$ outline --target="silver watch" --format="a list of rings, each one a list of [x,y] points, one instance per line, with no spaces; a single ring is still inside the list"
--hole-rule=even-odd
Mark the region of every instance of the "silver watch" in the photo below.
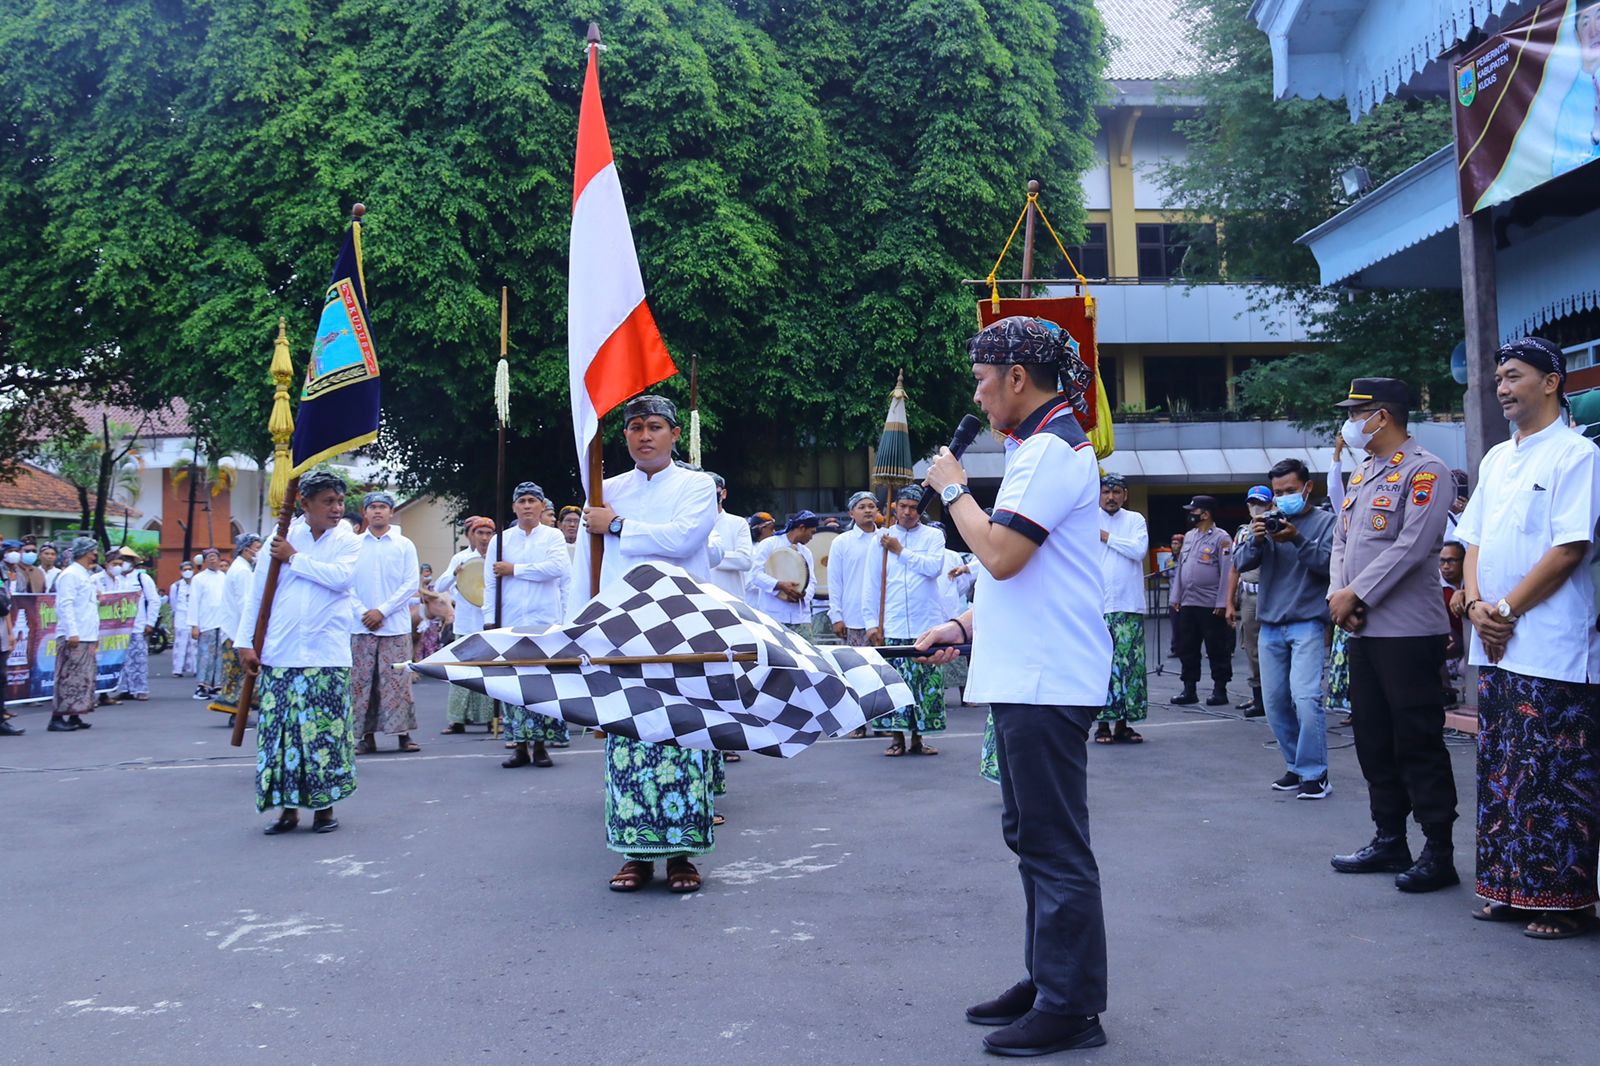
[[[1513,612],[1511,607],[1506,599],[1502,598],[1495,604],[1495,610],[1499,618],[1509,621],[1516,617]]]
[[[943,489],[940,496],[943,505],[948,508],[963,495],[971,493],[969,487],[964,484],[950,484]]]

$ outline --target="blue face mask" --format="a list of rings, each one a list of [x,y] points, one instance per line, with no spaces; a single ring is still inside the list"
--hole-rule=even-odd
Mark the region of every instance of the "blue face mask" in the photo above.
[[[22,554],[22,561],[24,565],[32,566],[37,563],[38,556],[36,552],[29,551]]]
[[[1306,509],[1308,501],[1302,493],[1297,492],[1289,495],[1276,496],[1274,501],[1278,510],[1286,516],[1292,517],[1302,514]]]

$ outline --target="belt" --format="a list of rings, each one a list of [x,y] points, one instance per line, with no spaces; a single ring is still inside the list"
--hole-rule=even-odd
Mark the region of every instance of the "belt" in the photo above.
[[[1259,582],[1249,582],[1241,581],[1239,584],[1240,589],[1245,592],[1251,594],[1257,594],[1259,590]]]

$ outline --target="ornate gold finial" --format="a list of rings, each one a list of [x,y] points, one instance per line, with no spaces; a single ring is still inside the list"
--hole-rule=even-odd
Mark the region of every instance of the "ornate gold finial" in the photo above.
[[[280,510],[287,490],[292,462],[289,447],[294,428],[293,420],[290,412],[289,389],[294,374],[284,318],[280,317],[279,330],[275,343],[270,371],[275,384],[273,403],[268,428],[274,447],[273,469],[269,489],[269,507],[274,515]]]

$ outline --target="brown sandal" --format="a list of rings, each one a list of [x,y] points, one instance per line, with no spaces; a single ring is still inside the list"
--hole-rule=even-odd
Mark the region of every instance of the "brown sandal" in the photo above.
[[[401,734],[398,738],[398,750],[402,752],[418,752],[422,750],[420,746],[412,740],[409,734]]]
[[[1120,743],[1138,744],[1144,741],[1142,735],[1135,731],[1124,722],[1118,722],[1114,736],[1115,742]]]
[[[713,826],[720,826],[725,824],[726,820],[725,816],[721,814],[714,814],[712,822]]]
[[[741,755],[737,752],[730,751],[723,753],[724,761],[728,763],[736,763],[742,761]]]
[[[940,754],[940,750],[920,741],[912,744],[907,753],[914,755],[935,756]]]
[[[1098,744],[1110,744],[1114,742],[1114,739],[1109,722],[1100,722],[1097,726],[1095,733],[1093,737],[1093,741]]]
[[[637,860],[628,860],[610,880],[609,884],[610,890],[618,892],[632,892],[637,891],[654,878],[654,863]]]
[[[889,747],[882,753],[887,757],[899,757],[905,755],[905,747],[903,742],[897,741],[891,743]]]
[[[452,723],[444,729],[440,731],[442,735],[463,734],[467,731],[464,723]]]
[[[355,755],[367,755],[374,754],[378,751],[375,742],[369,737],[364,737],[355,745]]]
[[[691,893],[699,890],[702,883],[701,876],[692,862],[686,858],[668,859],[667,874],[669,890],[675,893]]]

